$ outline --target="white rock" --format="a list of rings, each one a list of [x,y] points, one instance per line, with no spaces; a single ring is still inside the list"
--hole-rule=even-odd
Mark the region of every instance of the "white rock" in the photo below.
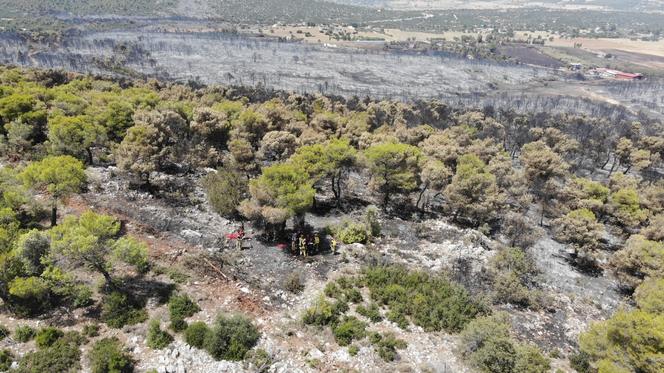
[[[312,348],[314,349],[309,350],[308,355],[311,359],[321,359],[325,356],[324,355],[321,351],[316,348]]]

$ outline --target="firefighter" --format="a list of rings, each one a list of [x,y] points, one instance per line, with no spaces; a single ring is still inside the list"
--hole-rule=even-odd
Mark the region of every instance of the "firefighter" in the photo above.
[[[244,224],[242,224],[242,225],[238,232],[237,231],[236,246],[237,250],[241,250],[242,248],[242,242],[244,238],[245,235],[244,230]]]
[[[299,235],[297,232],[293,232],[291,239],[291,253],[297,255],[298,243],[298,239]]]
[[[318,253],[320,249],[320,237],[317,231],[314,235],[314,241],[313,241],[315,253]]]
[[[330,247],[334,256],[335,255],[337,254],[337,242],[334,236],[332,236],[330,240]]]
[[[306,237],[302,234],[301,236],[300,234],[299,243],[300,255],[306,257],[307,251],[306,245],[307,243]]]

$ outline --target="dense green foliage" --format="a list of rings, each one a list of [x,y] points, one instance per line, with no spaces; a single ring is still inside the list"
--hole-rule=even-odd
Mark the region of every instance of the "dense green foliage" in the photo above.
[[[133,365],[131,357],[123,351],[123,347],[120,341],[116,338],[105,338],[95,342],[88,354],[92,373],[129,373],[133,372]]]
[[[144,305],[139,301],[125,294],[118,292],[112,292],[112,293],[104,297],[102,305],[101,320],[103,321],[109,326],[113,328],[121,328],[126,325],[133,325],[145,321],[147,318],[147,312],[143,309]]]
[[[371,324],[379,322],[386,318],[404,329],[412,323],[430,331],[444,330],[451,332],[458,332],[471,320],[485,311],[485,307],[472,299],[465,290],[443,278],[429,275],[424,272],[412,271],[396,266],[380,266],[366,268],[359,277],[340,277],[335,281],[327,283],[322,294],[303,312],[302,319],[305,324],[320,327],[330,327],[337,343],[341,346],[348,346],[356,340],[362,340],[368,335],[378,355],[386,361],[396,360],[398,350],[406,347],[405,342],[397,339],[394,335],[384,335],[366,331]],[[362,288],[367,288],[373,302],[365,303],[361,292]],[[368,321],[367,322],[346,314],[351,308]]]
[[[498,314],[492,316],[475,319],[468,324],[461,334],[461,351],[464,357],[476,368],[481,372],[494,373],[526,373],[547,372],[550,368],[549,359],[543,356],[540,350],[535,346],[519,344],[511,338],[509,332],[510,326],[505,314]]]
[[[183,331],[188,327],[184,319],[192,316],[200,310],[197,304],[190,299],[187,295],[183,294],[184,295],[174,295],[169,299],[168,306],[171,324],[171,329],[177,332]]]
[[[194,322],[189,325],[188,326],[184,334],[186,343],[192,346],[200,349],[204,348],[206,339],[208,338],[208,334],[212,332],[209,327],[203,322]]]
[[[218,360],[243,360],[248,351],[255,346],[261,334],[249,319],[239,315],[229,316],[219,315],[205,339],[204,346],[207,352],[213,357]]]
[[[664,308],[661,303],[664,298],[664,288],[661,278],[653,278],[646,281],[637,288],[635,295],[638,309],[631,311],[619,311],[606,321],[593,324],[588,331],[581,335],[579,341],[581,351],[592,367],[597,369],[601,372],[619,372],[623,371],[658,372],[664,370],[664,363],[661,358],[664,354]]]
[[[409,271],[404,268],[391,266],[393,267],[371,267],[364,270],[363,281],[369,289],[373,300],[389,308],[393,318],[402,319],[406,316],[416,325],[430,331],[436,331],[445,330],[451,332],[458,332],[471,320],[485,311],[484,306],[472,299],[470,295],[462,288],[441,277],[432,276],[424,272]]]
[[[35,340],[36,340],[36,345],[40,348],[44,348],[52,346],[55,342],[64,336],[64,332],[57,328],[53,327],[48,327],[41,329],[37,332]]]
[[[49,346],[27,354],[20,360],[19,367],[15,372],[22,373],[62,372],[70,373],[78,371],[80,367],[81,350],[80,352],[81,338],[75,333],[67,333]]]

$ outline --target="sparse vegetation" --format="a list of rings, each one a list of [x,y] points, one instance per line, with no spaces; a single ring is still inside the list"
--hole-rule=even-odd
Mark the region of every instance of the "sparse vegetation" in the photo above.
[[[36,331],[31,327],[27,325],[21,325],[16,328],[14,332],[14,338],[19,342],[24,343],[29,341],[33,339],[36,335]]]
[[[156,349],[163,349],[172,343],[174,339],[167,331],[162,330],[160,325],[160,321],[156,319],[152,319],[149,324],[147,335],[147,344],[149,348]]]

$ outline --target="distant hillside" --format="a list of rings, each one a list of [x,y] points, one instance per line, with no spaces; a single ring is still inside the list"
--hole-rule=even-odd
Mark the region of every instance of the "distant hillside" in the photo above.
[[[660,0],[534,0],[424,0],[331,0],[337,3],[343,4],[376,7],[384,7],[405,10],[442,9],[486,9],[491,8],[496,9],[505,8],[524,7],[541,6],[553,8],[563,8],[586,7],[595,9],[602,8],[612,10],[635,11],[664,11],[664,1]]]
[[[343,5],[331,2],[304,0],[225,0],[219,1],[209,0],[209,4],[216,14],[225,19],[240,22],[255,22],[268,23],[281,21],[286,22],[311,22],[320,23],[333,21],[349,23],[396,18],[410,16],[408,13],[396,11],[382,11],[372,8]]]
[[[382,11],[372,8],[347,5],[323,1],[299,0],[0,0],[0,17],[20,17],[54,15],[89,16],[104,15],[137,16],[186,16],[220,18],[240,22],[324,22],[328,21],[357,22],[400,17],[407,13],[395,11]]]
[[[136,16],[159,15],[168,15],[173,14],[179,0],[0,0],[0,16],[5,17],[14,17],[34,15],[65,14],[82,16],[115,14],[116,15],[132,15]]]

